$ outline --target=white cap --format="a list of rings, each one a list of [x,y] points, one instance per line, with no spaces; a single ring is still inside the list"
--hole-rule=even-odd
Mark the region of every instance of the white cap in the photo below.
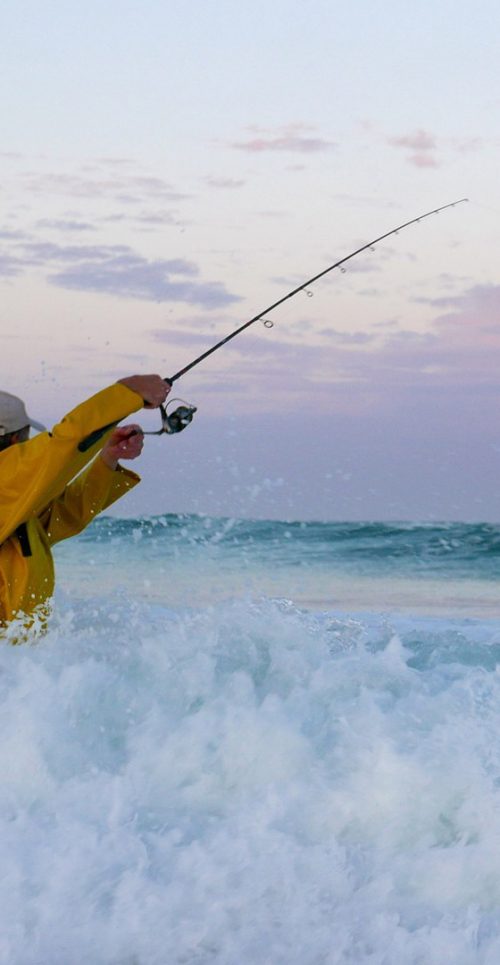
[[[0,437],[20,430],[28,425],[39,431],[45,431],[45,427],[40,423],[33,419],[27,414],[25,406],[21,399],[6,392],[0,391]]]

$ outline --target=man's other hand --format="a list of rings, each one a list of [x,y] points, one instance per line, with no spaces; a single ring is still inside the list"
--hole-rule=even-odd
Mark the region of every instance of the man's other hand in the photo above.
[[[101,451],[100,456],[108,467],[114,471],[117,467],[119,460],[129,460],[137,458],[142,452],[144,441],[143,433],[141,427],[133,424],[116,428]]]

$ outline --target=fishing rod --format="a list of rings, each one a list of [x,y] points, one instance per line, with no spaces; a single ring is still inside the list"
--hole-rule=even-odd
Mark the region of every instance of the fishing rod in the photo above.
[[[468,201],[465,197],[422,214],[394,228],[363,245],[305,281],[283,296],[208,349],[170,377],[163,380],[172,386],[177,380],[235,337],[301,291],[312,294],[309,290],[311,285],[337,268],[344,272],[344,264],[368,249],[373,250],[378,243],[410,226],[444,210]],[[177,434],[189,425],[198,407],[177,399],[173,399],[165,406],[159,405],[162,424],[160,430],[144,432],[145,435]],[[118,423],[113,423],[89,435],[79,445],[80,451],[85,451],[103,436],[105,432]],[[168,406],[173,402],[183,403],[175,411],[168,413]],[[266,318],[263,324],[271,328],[274,323]]]
[[[409,226],[419,222],[432,215],[469,200],[466,198],[462,198],[421,215],[394,228],[362,246],[315,275],[292,290],[255,316],[207,350],[172,376],[163,380],[166,382],[172,384],[210,355],[250,326],[261,319],[286,301],[302,291],[306,290],[314,283],[335,269],[340,267],[350,260],[366,250],[373,249],[376,244]],[[272,323],[267,327],[272,327]]]

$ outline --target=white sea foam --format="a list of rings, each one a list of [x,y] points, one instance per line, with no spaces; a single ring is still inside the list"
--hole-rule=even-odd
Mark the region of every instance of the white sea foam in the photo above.
[[[496,965],[500,959],[500,674],[495,670],[500,628],[496,622],[388,620],[304,612],[281,600],[236,600],[205,609],[174,611],[118,593],[106,602],[59,600],[49,635],[34,647],[0,646],[0,869],[0,961],[9,965],[236,965],[303,965],[367,963],[374,965]]]

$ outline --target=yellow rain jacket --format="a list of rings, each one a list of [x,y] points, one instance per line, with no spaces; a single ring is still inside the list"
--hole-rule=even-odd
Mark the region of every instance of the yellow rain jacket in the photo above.
[[[31,614],[51,597],[54,589],[54,571],[51,546],[59,541],[78,533],[97,515],[140,481],[136,474],[120,467],[113,471],[97,456],[116,423],[143,406],[140,396],[124,385],[117,383],[92,397],[69,413],[49,432],[44,432],[23,443],[15,444],[0,453],[0,628],[19,614]]]

